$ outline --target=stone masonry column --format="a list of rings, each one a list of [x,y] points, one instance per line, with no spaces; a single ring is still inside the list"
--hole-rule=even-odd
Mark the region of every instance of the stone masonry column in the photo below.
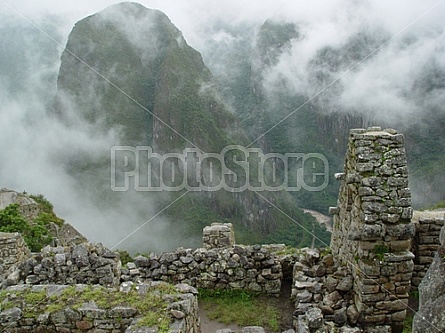
[[[212,223],[211,226],[204,227],[203,232],[203,244],[204,248],[208,249],[219,248],[231,247],[231,246],[235,245],[235,237],[232,223]]]
[[[341,182],[337,207],[331,208],[334,221],[331,243],[332,252],[342,264],[349,266],[353,273],[354,285],[353,289],[355,305],[360,315],[359,321],[364,327],[383,326],[391,327],[393,332],[400,332],[405,320],[412,275],[414,266],[413,261],[414,255],[409,251],[415,229],[411,221],[413,210],[411,206],[411,194],[408,185],[408,174],[403,135],[392,129],[382,130],[379,126],[366,129],[351,129],[343,174],[335,175]]]

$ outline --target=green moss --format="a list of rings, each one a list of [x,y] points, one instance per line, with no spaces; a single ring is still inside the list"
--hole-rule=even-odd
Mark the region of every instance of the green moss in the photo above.
[[[37,292],[25,293],[23,297],[27,304],[36,305],[40,303],[46,299],[47,298],[46,291],[40,291],[42,292]]]
[[[378,245],[375,245],[373,250],[372,251],[372,252],[376,257],[377,258],[381,261],[383,260],[386,253],[389,253],[389,249],[386,245],[380,244],[376,244]]]
[[[15,304],[25,304],[25,308],[22,308],[23,314],[25,318],[34,318],[43,313],[53,313],[69,307],[77,311],[84,303],[93,302],[100,308],[105,310],[109,310],[119,305],[132,307],[136,309],[140,315],[139,326],[150,326],[157,327],[161,333],[167,332],[171,322],[170,314],[165,310],[168,304],[163,299],[163,295],[171,295],[175,300],[179,293],[174,286],[162,283],[154,287],[145,295],[139,295],[138,291],[134,288],[127,293],[122,293],[115,289],[109,289],[97,286],[88,286],[84,288],[79,288],[75,286],[70,286],[64,289],[58,294],[47,295],[47,289],[38,292],[24,291],[14,292],[0,291],[0,303],[3,310],[11,307]]]
[[[332,249],[329,247],[325,247],[320,249],[320,257],[322,258],[326,256],[327,255],[328,255],[332,254]]]
[[[279,256],[290,255],[295,255],[300,253],[301,252],[300,249],[290,246],[286,246],[283,250],[275,252],[277,253],[275,254]]]

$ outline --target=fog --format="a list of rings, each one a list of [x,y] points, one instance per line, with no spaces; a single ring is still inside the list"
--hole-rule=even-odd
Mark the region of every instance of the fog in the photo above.
[[[229,49],[244,42],[255,33],[266,19],[295,23],[302,37],[293,41],[290,50],[281,55],[278,62],[265,73],[265,88],[272,93],[278,81],[285,81],[289,90],[310,97],[322,93],[329,97],[329,106],[325,110],[356,110],[388,122],[400,122],[416,119],[425,107],[434,107],[444,113],[445,96],[444,85],[425,94],[417,89],[416,83],[431,71],[445,71],[445,3],[441,1],[326,1],[302,1],[268,0],[254,3],[231,0],[223,2],[198,0],[148,1],[139,1],[146,7],[162,10],[179,29],[188,43],[203,54],[204,60],[216,76],[230,75],[230,68],[223,64],[224,54],[215,55],[215,50]],[[78,126],[67,127],[48,115],[48,108],[56,92],[56,83],[61,55],[71,30],[76,22],[120,1],[109,0],[65,2],[47,0],[35,2],[20,0],[10,1],[0,0],[0,143],[0,186],[31,193],[42,193],[55,205],[57,213],[92,240],[101,242],[110,247],[135,249],[149,243],[152,248],[162,247],[162,243],[169,242],[171,247],[180,241],[180,235],[172,235],[168,221],[161,215],[150,221],[156,213],[153,196],[142,196],[129,193],[122,198],[119,205],[111,210],[102,210],[94,202],[95,193],[78,187],[75,179],[67,173],[63,157],[69,158],[74,152],[80,156],[102,156],[112,144],[119,141],[118,129],[100,133],[78,119]],[[322,69],[330,81],[311,84],[311,63],[321,49],[328,47],[340,49],[346,46],[357,33],[363,33],[373,39],[374,45],[364,57],[342,63],[339,67]],[[128,236],[147,221],[150,232],[144,236],[140,233]],[[337,82],[342,88],[333,92],[324,88],[331,82]],[[132,35],[136,44],[144,41]],[[170,239],[162,239],[159,235],[169,235]],[[76,119],[76,110],[72,110],[72,116]],[[99,84],[107,84],[98,77]]]

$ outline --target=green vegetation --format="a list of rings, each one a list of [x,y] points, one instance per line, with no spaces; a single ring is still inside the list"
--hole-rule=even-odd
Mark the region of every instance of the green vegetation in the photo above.
[[[377,244],[372,251],[372,252],[376,257],[377,258],[381,261],[383,260],[386,253],[389,253],[389,248],[386,246],[381,244]]]
[[[38,205],[39,213],[35,218],[31,218],[24,215],[19,204],[12,204],[0,211],[0,232],[19,232],[32,252],[37,252],[39,251],[45,246],[51,243],[53,238],[48,229],[50,222],[60,226],[65,221],[57,217],[53,210],[53,205],[42,195],[31,195],[30,198],[34,199]]]
[[[407,317],[406,318],[404,323],[403,332],[401,333],[410,333],[412,332],[412,328],[415,311],[411,309],[408,309]],[[419,292],[418,290],[414,290],[409,292],[410,302],[410,304],[413,299],[416,299],[416,303],[418,304],[419,298]]]
[[[42,224],[46,225],[52,222],[60,226],[64,223],[64,220],[58,217],[57,216],[54,211],[54,207],[53,204],[48,201],[44,196],[40,194],[41,195],[30,195],[30,198],[34,199],[38,204],[41,211],[36,219],[37,219],[42,222]]]
[[[269,195],[268,200],[275,203],[278,209],[267,204],[263,205],[265,212],[264,221],[258,222],[254,225],[250,225],[244,213],[246,209],[242,207],[235,194],[224,191],[213,192],[213,199],[194,193],[190,193],[179,200],[166,212],[171,219],[181,217],[174,227],[191,243],[183,246],[198,247],[202,246],[202,228],[215,222],[222,223],[233,223],[237,244],[259,244],[282,243],[294,247],[300,247],[311,246],[313,239],[313,234],[317,236],[314,242],[316,247],[324,247],[330,244],[330,233],[316,221],[314,217],[297,208],[291,196],[280,193]],[[257,200],[265,200],[261,198],[255,198],[254,192],[247,192],[243,195],[250,196],[249,201],[253,203]]]
[[[283,250],[275,252],[277,256],[292,255],[296,255],[300,254],[301,251],[302,250],[291,246],[284,246],[286,247]]]
[[[424,210],[428,210],[443,209],[445,208],[445,200],[438,202],[431,206],[425,208]]]
[[[88,69],[78,66],[75,60],[64,51],[59,77],[58,94],[69,93],[73,99],[73,103],[86,120],[104,130],[117,127],[125,145],[140,146],[154,144],[160,152],[180,151],[191,144],[165,126],[154,125],[151,115],[139,106],[142,105],[165,121],[201,149],[207,152],[219,153],[223,147],[232,144],[248,145],[256,136],[270,128],[301,103],[302,98],[289,98],[284,90],[272,104],[251,93],[252,82],[248,82],[251,75],[245,75],[249,68],[243,60],[243,83],[231,90],[242,103],[237,103],[237,107],[246,111],[244,115],[236,115],[229,110],[216,89],[217,84],[203,62],[200,54],[183,41],[180,33],[164,15],[146,10],[138,6],[127,5],[119,9],[136,19],[146,17],[154,22],[155,32],[147,28],[147,40],[142,52],[122,30],[119,21],[105,19],[107,12],[91,16],[77,23],[68,40],[67,48],[73,52],[83,56],[86,61],[134,98],[140,105],[133,103],[106,84],[96,84],[95,74]],[[287,193],[267,194],[267,198],[288,215],[291,219],[252,192],[228,193],[224,190],[209,194],[189,193],[166,211],[172,227],[186,243],[180,245],[191,247],[201,246],[202,228],[214,222],[233,222],[238,243],[250,244],[259,243],[283,243],[294,246],[311,246],[313,239],[312,233],[322,240],[315,240],[316,247],[329,244],[330,235],[313,218],[299,210],[297,206],[325,211],[335,204],[337,182],[332,182],[334,191],[317,194],[303,190],[293,196]],[[307,108],[294,117],[286,128],[270,132],[265,138],[268,152],[284,153],[295,152],[318,152],[320,147],[315,115]],[[274,62],[280,54],[291,46],[291,41],[300,36],[296,26],[268,21],[262,29],[259,43],[264,61]],[[109,159],[89,156],[81,158],[77,154],[68,164],[69,172],[79,180],[79,186],[96,190],[109,183],[109,174],[102,173],[110,166]],[[98,206],[113,206],[118,195],[99,190]],[[262,112],[266,109],[275,111],[256,117],[255,110]],[[250,213],[261,213],[265,217],[251,219]],[[268,52],[270,44],[280,50],[276,52]],[[153,131],[156,126],[157,139],[153,143]],[[165,200],[169,203],[179,194],[175,194]],[[157,202],[161,210],[166,206],[165,202]],[[312,174],[305,174],[306,179],[312,179]],[[143,252],[151,249],[141,248]],[[251,133],[250,138],[244,133]],[[64,112],[62,107],[57,111]]]
[[[12,204],[0,211],[0,231],[5,232],[19,232],[23,237],[30,250],[34,252],[38,251],[43,247],[49,244],[53,240],[47,228],[48,224],[46,220],[38,217],[29,223],[21,213],[19,204]]]
[[[25,308],[21,308],[26,318],[34,318],[41,314],[46,312],[50,313],[62,310],[69,307],[75,310],[79,309],[84,304],[90,302],[95,302],[100,309],[109,310],[117,306],[129,306],[136,309],[141,318],[138,322],[138,326],[157,327],[161,333],[168,332],[171,321],[170,314],[165,310],[168,304],[163,299],[166,295],[170,295],[175,299],[178,293],[174,286],[165,283],[161,283],[148,291],[146,295],[139,295],[138,291],[134,288],[127,293],[120,292],[115,289],[109,289],[97,286],[88,286],[84,287],[70,286],[64,289],[59,293],[48,294],[47,290],[37,291],[18,291],[16,292],[4,290],[0,292],[0,302],[2,310],[13,307],[16,304],[20,304],[20,300],[24,300]]]
[[[134,259],[132,257],[129,253],[128,251],[124,250],[117,250],[118,254],[119,252],[121,262],[124,267],[128,262],[133,262]]]
[[[405,320],[402,333],[411,333],[412,331],[413,320],[413,316],[412,314],[408,314]]]
[[[263,296],[242,290],[211,290],[203,289],[199,291],[199,298],[200,306],[207,310],[209,319],[218,321],[225,324],[235,324],[241,326],[262,326],[273,331],[279,331],[280,311],[269,302],[265,301]]]

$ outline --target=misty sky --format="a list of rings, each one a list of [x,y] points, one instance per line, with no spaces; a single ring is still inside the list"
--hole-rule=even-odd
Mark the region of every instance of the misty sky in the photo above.
[[[382,48],[341,78],[344,90],[335,100],[346,108],[362,108],[366,111],[381,110],[380,116],[385,119],[397,119],[415,116],[425,104],[445,105],[444,89],[435,92],[419,101],[410,97],[412,86],[430,64],[445,70],[445,1],[382,1],[331,0],[319,1],[298,1],[270,0],[254,1],[162,0],[154,1],[144,0],[139,2],[147,7],[162,10],[182,32],[186,41],[206,57],[206,48],[211,41],[230,46],[240,38],[216,26],[248,26],[255,30],[268,18],[298,23],[304,38],[293,43],[291,50],[283,55],[277,64],[266,73],[265,86],[272,88],[277,80],[286,80],[292,89],[310,96],[319,92],[323,87],[307,85],[308,75],[307,66],[318,50],[325,46],[340,47],[357,32],[382,32],[383,39]],[[85,0],[65,2],[52,0],[0,0],[0,28],[16,26],[26,29],[41,29],[52,36],[48,37],[41,31],[42,44],[40,49],[31,49],[25,56],[29,65],[27,83],[13,91],[7,89],[8,84],[0,75],[0,141],[3,145],[0,154],[0,186],[33,193],[43,193],[54,203],[60,215],[94,240],[99,240],[110,246],[120,238],[104,240],[110,236],[102,228],[117,212],[100,212],[83,200],[84,194],[74,190],[74,181],[51,159],[55,150],[83,151],[87,148],[91,155],[107,146],[114,134],[91,136],[91,132],[64,128],[45,117],[45,98],[51,98],[51,89],[41,90],[41,80],[50,80],[48,87],[55,88],[55,80],[60,63],[44,63],[48,47],[61,54],[69,33],[76,22],[120,1],[101,0],[89,1]],[[57,32],[45,30],[48,22],[56,22]],[[6,59],[12,68],[23,66],[13,59]],[[332,73],[335,79],[346,71]],[[121,211],[119,216],[132,215],[127,211]],[[135,227],[145,221],[133,221]],[[0,44],[5,49],[13,45]]]

